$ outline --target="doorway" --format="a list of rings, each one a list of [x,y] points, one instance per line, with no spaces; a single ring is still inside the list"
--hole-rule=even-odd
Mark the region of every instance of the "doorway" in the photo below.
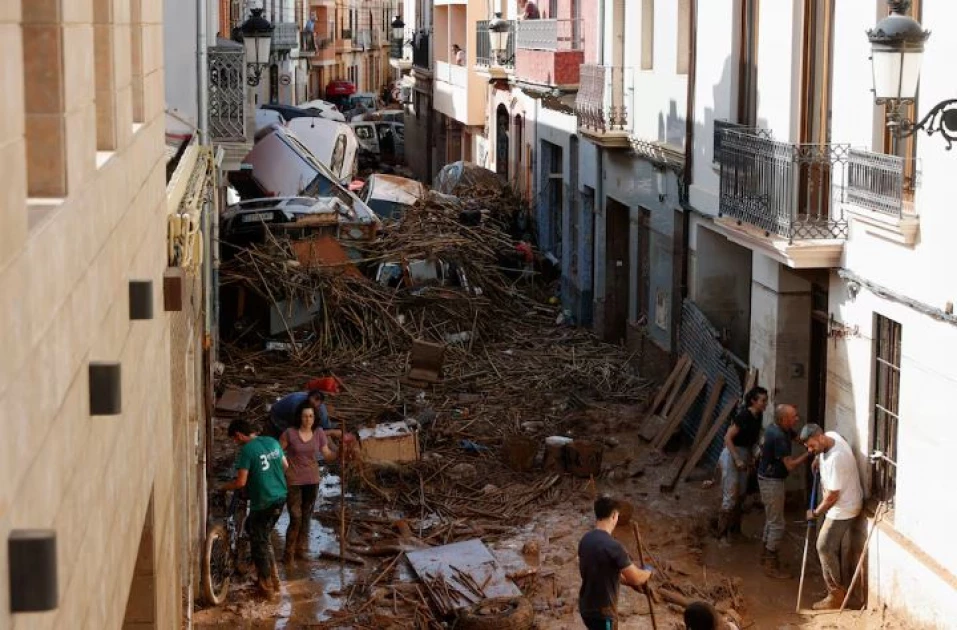
[[[630,212],[627,206],[611,198],[606,198],[606,236],[605,285],[604,340],[611,343],[622,343],[626,340],[629,299],[630,265]]]
[[[828,289],[815,282],[812,286],[811,341],[809,365],[810,369],[810,376],[808,387],[807,421],[825,428],[826,410],[827,354],[828,340]]]
[[[509,146],[509,115],[507,109],[504,104],[500,104],[496,110],[496,173],[507,178],[508,174]]]

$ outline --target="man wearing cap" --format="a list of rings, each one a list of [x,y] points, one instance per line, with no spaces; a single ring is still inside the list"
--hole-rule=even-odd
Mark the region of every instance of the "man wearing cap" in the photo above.
[[[792,443],[797,439],[794,430],[799,418],[796,408],[792,405],[782,404],[775,407],[775,422],[766,428],[757,473],[761,499],[765,509],[764,547],[762,551],[761,564],[767,576],[776,579],[788,579],[792,577],[784,571],[779,560],[778,551],[786,529],[785,512],[785,482],[790,472],[805,462],[810,454],[806,452],[797,456],[792,456]]]
[[[838,609],[847,593],[843,586],[840,559],[840,549],[843,538],[862,509],[863,495],[858,466],[851,447],[841,435],[833,431],[825,432],[817,424],[808,424],[801,430],[800,439],[810,451],[818,456],[821,485],[823,492],[823,499],[817,507],[808,511],[807,519],[825,517],[824,525],[820,528],[816,545],[828,593],[826,597],[813,605],[814,610]]]
[[[579,566],[582,582],[579,595],[579,611],[587,630],[615,630],[617,626],[617,605],[619,584],[624,584],[638,591],[648,582],[652,572],[638,568],[633,564],[623,546],[612,535],[619,518],[619,503],[610,497],[602,496],[594,502],[596,521],[595,528],[583,536],[578,546]]]

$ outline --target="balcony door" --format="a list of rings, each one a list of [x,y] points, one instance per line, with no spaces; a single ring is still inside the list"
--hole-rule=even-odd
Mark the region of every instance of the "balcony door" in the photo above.
[[[800,169],[798,220],[809,223],[822,223],[831,220],[831,199],[832,163],[829,146],[831,139],[831,107],[833,64],[834,0],[804,0],[802,63],[802,103],[800,125],[800,143],[817,147],[807,149]]]

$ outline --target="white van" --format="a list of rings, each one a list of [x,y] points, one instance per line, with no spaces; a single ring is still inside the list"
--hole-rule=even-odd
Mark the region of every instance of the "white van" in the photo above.
[[[311,118],[296,118],[287,122],[285,126],[305,145],[307,149],[336,175],[340,183],[347,186],[356,176],[359,141],[354,130],[347,124],[312,116]]]

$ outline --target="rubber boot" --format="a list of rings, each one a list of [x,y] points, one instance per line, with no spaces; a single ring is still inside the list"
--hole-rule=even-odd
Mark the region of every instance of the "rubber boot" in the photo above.
[[[811,605],[813,610],[834,610],[839,609],[846,595],[846,591],[843,589],[836,589],[829,592],[825,598]]]
[[[767,550],[767,555],[763,558],[762,565],[765,575],[773,579],[784,580],[790,579],[794,576],[791,575],[782,568],[777,551]]]
[[[742,533],[741,527],[742,513],[741,504],[737,503],[732,509],[729,514],[728,532],[729,536],[734,535],[740,536]]]

